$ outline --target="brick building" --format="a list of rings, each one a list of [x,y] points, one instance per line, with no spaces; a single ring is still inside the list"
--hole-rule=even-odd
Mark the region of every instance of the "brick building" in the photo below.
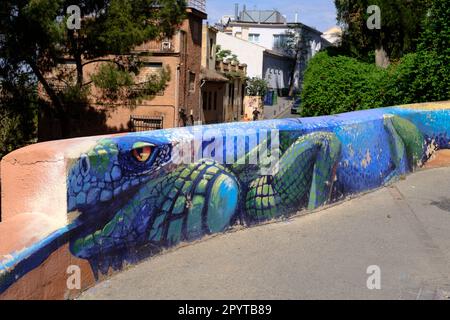
[[[201,102],[203,114],[203,122],[207,124],[227,122],[240,121],[244,115],[243,110],[243,103],[245,87],[246,71],[246,65],[235,61],[221,60],[216,60],[216,37],[218,30],[206,24],[203,27],[202,38],[203,36],[202,44],[201,93]]]
[[[143,64],[138,77],[144,77],[163,68],[169,71],[169,79],[165,89],[149,99],[144,99],[132,106],[119,103],[105,105],[95,87],[91,87],[89,99],[89,109],[78,117],[72,117],[73,136],[79,136],[119,132],[136,131],[176,127],[202,120],[202,116],[200,100],[200,80],[203,20],[207,18],[205,7],[205,0],[188,0],[186,11],[186,17],[172,37],[157,41],[153,40],[144,43],[134,48],[133,53],[139,54],[139,58]],[[44,114],[40,116],[39,127],[39,140],[46,140],[57,137],[60,126],[54,117],[49,117]],[[89,80],[90,75],[97,71],[102,62],[87,64],[83,71],[85,78]],[[75,62],[67,58],[58,68],[75,68]],[[50,82],[59,80],[51,79],[55,74],[47,76]],[[179,115],[184,113],[186,117]]]

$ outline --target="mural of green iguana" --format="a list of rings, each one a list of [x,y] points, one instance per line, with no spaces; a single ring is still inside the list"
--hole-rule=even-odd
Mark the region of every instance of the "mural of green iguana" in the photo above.
[[[243,161],[228,165],[218,163],[211,159],[201,159],[193,163],[178,165],[172,163],[173,146],[145,136],[102,139],[72,167],[69,177],[69,208],[83,213],[78,220],[83,222],[83,231],[71,241],[71,250],[74,255],[89,260],[95,269],[106,272],[110,266],[120,268],[123,261],[142,251],[153,250],[174,245],[182,241],[189,241],[205,235],[224,231],[238,220],[250,224],[277,217],[305,206],[309,209],[314,209],[328,202],[331,198],[332,189],[341,155],[342,144],[334,132],[317,131],[303,134],[284,132],[280,135],[280,159],[272,166],[277,169],[272,173],[261,175],[261,166],[267,165],[262,161],[260,165],[245,165]],[[411,122],[396,116],[384,116],[383,125],[390,138],[389,149],[396,167],[384,179],[390,179],[393,175],[404,174],[408,169],[420,164],[424,147],[424,138]],[[244,156],[248,159],[251,153],[268,144],[266,139]]]
[[[63,245],[69,243],[70,253],[77,257],[88,260],[96,276],[112,269],[121,269],[124,263],[135,263],[167,247],[215,233],[222,232],[235,225],[251,225],[267,220],[291,215],[302,209],[314,209],[347,197],[382,186],[422,165],[436,149],[450,148],[450,108],[434,105],[428,108],[421,105],[375,109],[323,117],[275,120],[170,129],[86,139],[90,147],[71,154],[67,169],[67,213],[69,223],[28,247],[0,261],[0,292],[4,291],[24,275],[38,266]],[[213,153],[204,152],[219,139],[228,140],[227,131],[232,130],[231,141],[241,140],[245,142],[244,154],[237,157],[239,147],[229,141],[223,144],[223,154],[234,154],[239,161],[228,163],[218,161]],[[200,145],[191,162],[178,161],[178,147],[186,142]],[[205,133],[212,129],[225,134],[213,140]],[[270,158],[260,157],[263,150],[269,150]],[[249,162],[256,154],[258,162]],[[258,142],[251,145],[250,140]]]

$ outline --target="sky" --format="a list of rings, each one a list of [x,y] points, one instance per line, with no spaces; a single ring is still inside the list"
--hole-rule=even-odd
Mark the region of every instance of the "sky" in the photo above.
[[[230,0],[206,0],[207,11],[208,17],[208,21],[212,24],[218,21],[222,15],[227,15],[234,14],[234,4],[239,2],[239,10],[241,11],[244,4],[248,10],[251,9],[266,10],[277,9],[282,14],[287,16],[288,22],[294,22],[294,18],[295,12],[298,12],[298,21],[315,28],[322,32],[336,25],[336,12],[333,0]]]

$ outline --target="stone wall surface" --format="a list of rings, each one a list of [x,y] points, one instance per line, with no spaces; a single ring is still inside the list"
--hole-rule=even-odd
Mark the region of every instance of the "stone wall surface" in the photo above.
[[[59,299],[75,297],[83,290],[115,272],[180,243],[193,241],[210,234],[224,232],[237,225],[250,226],[269,220],[290,216],[304,209],[312,210],[347,197],[383,186],[423,165],[438,149],[449,149],[450,125],[450,102],[382,108],[323,117],[286,119],[201,126],[105,136],[98,136],[42,143],[17,150],[6,156],[1,162],[2,218],[0,225],[0,299]]]

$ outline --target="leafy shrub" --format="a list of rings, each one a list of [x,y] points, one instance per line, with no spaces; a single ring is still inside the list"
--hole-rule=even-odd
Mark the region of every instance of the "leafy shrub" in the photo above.
[[[8,153],[14,150],[30,143],[35,142],[36,138],[37,120],[37,112],[38,104],[36,90],[27,83],[18,78],[14,83],[4,79],[0,83],[0,159]]]
[[[319,52],[309,63],[304,78],[304,82],[301,97],[302,102],[301,109],[302,116],[312,116],[333,114],[351,111],[380,107],[385,104],[384,89],[387,72],[383,69],[379,68],[372,64],[361,62],[353,58],[342,56],[331,57],[327,52]]]
[[[450,22],[448,18],[450,14],[450,2],[446,0],[434,0],[423,24],[424,30],[420,37],[417,51],[403,56],[397,63],[393,63],[387,70],[379,69],[374,65],[341,55],[346,51],[341,48],[330,48],[325,52],[318,53],[309,63],[304,78],[302,97],[301,114],[307,116],[324,115],[377,107],[413,103],[439,101],[450,99]]]
[[[228,49],[222,49],[220,45],[216,45],[216,59],[222,61],[232,62],[239,63],[239,61],[237,55],[232,53],[232,51]]]
[[[450,2],[447,0],[433,0],[429,11],[424,22],[424,30],[420,37],[419,51],[435,52],[439,58],[438,60],[450,63],[450,18]]]
[[[391,66],[388,71],[389,75],[389,80],[386,88],[388,97],[387,101],[392,105],[438,101],[446,100],[450,98],[450,65],[443,62],[435,52],[429,52],[423,51],[416,53],[408,54],[402,58],[399,64]]]
[[[12,151],[16,148],[17,134],[20,134],[19,127],[19,120],[17,116],[11,114],[11,113],[4,110],[0,110],[0,158]]]
[[[446,62],[447,58],[433,51],[421,51],[405,55],[398,63],[392,65],[386,70],[379,68],[372,64],[361,62],[353,58],[341,56],[330,57],[326,52],[319,53],[311,60],[306,71],[301,100],[302,100],[301,111],[302,116],[312,116],[333,114],[358,110],[388,106],[424,102],[441,101],[450,99],[450,63]]]
[[[268,89],[268,85],[267,81],[258,77],[254,77],[249,79],[248,78],[247,83],[246,92],[248,96],[263,96],[267,93]]]
[[[19,148],[33,142],[33,137],[28,130],[23,128],[25,120],[23,116],[7,110],[0,108],[0,159],[7,154],[18,148]],[[37,125],[34,123],[29,124],[34,127]]]
[[[434,0],[427,16],[424,22],[424,31],[421,36],[417,52],[404,56],[399,65],[391,67],[390,78],[389,93],[391,96],[391,102],[399,104],[404,103],[437,101],[450,99],[450,21],[448,18],[450,15],[450,2],[447,0]]]

